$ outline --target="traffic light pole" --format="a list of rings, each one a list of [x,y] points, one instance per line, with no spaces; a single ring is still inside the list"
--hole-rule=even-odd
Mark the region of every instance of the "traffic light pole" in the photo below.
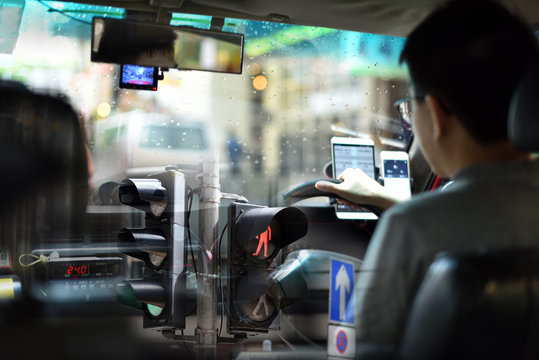
[[[219,166],[217,162],[212,160],[203,162],[203,170],[200,179],[201,188],[199,206],[199,233],[203,248],[198,257],[198,269],[201,269],[197,277],[197,327],[196,331],[197,345],[196,347],[198,359],[216,359],[217,335],[217,282],[216,269],[213,261],[207,261],[207,266],[204,266],[206,256],[205,251],[211,249],[218,236],[218,225],[219,207],[221,195],[219,181]]]

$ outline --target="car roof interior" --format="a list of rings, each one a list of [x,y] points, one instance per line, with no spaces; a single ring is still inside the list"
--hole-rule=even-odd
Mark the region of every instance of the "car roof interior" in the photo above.
[[[428,14],[445,0],[290,0],[171,0],[84,0],[75,2],[124,8],[150,14],[155,14],[157,19],[166,19],[167,14],[174,12],[199,14],[220,17],[225,17],[325,27],[404,37]],[[539,26],[539,1],[533,0],[500,0],[510,8],[523,16],[526,21],[536,28]],[[309,11],[304,11],[307,4]]]

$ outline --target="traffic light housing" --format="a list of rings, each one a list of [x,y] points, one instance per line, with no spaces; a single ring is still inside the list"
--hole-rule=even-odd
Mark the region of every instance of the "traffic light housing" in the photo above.
[[[270,289],[271,281],[269,276],[274,267],[273,261],[281,249],[304,236],[307,232],[307,220],[302,211],[295,207],[277,208],[270,208],[256,205],[240,203],[232,203],[229,208],[228,223],[228,250],[229,278],[227,302],[228,308],[228,329],[230,333],[249,332],[267,332],[271,324],[283,306],[289,303],[278,296],[274,286]]]
[[[139,179],[125,179],[119,187],[118,192],[120,203],[145,211],[145,228],[123,228],[118,235],[119,247],[123,253],[144,261],[151,274],[143,279],[127,280],[119,289],[120,301],[142,309],[145,315],[143,324],[144,328],[153,327],[185,328],[186,287],[185,266],[186,198],[186,181],[184,175],[176,170],[168,170],[164,172],[153,174],[151,178]]]

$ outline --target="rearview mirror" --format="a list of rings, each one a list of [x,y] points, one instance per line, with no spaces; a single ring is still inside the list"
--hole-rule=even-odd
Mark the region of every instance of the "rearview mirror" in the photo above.
[[[243,48],[243,34],[238,34],[185,27],[140,23],[114,19],[94,18],[92,32],[92,42],[91,61],[124,64],[129,64],[154,67],[160,67],[217,72],[234,73],[240,74],[242,70]]]

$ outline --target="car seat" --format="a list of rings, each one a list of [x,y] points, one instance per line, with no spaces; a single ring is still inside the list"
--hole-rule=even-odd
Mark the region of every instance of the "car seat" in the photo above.
[[[536,64],[524,77],[514,94],[509,112],[508,131],[508,136],[517,149],[522,151],[539,152],[539,64]]]
[[[477,253],[464,255],[440,254],[430,267],[415,298],[403,337],[398,359],[408,360],[441,359],[536,359],[539,354],[539,327],[539,249],[519,249],[500,251],[481,251]]]

